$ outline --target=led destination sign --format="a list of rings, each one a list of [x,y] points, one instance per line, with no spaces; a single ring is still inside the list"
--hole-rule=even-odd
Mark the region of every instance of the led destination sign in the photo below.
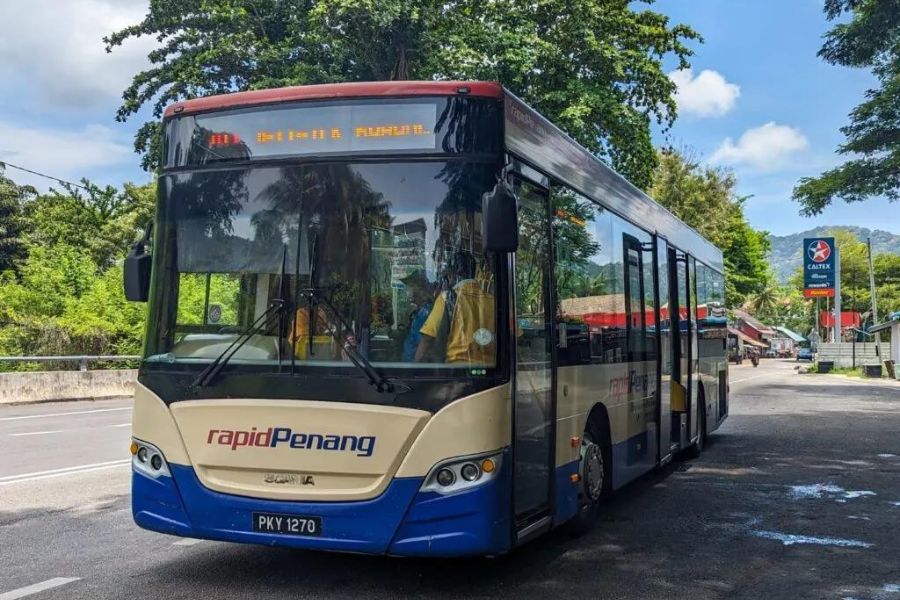
[[[437,108],[434,103],[414,104],[344,104],[328,106],[295,107],[282,109],[196,117],[196,127],[203,129],[205,146],[212,152],[227,151],[227,158],[319,154],[403,150],[431,150],[435,149]]]

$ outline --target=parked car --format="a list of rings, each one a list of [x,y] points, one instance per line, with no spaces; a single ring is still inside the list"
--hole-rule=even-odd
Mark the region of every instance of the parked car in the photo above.
[[[813,352],[808,348],[800,348],[797,352],[796,359],[798,362],[802,360],[813,361],[814,357]]]
[[[778,352],[774,349],[768,349],[765,353],[764,357],[769,358],[777,358],[778,356]]]

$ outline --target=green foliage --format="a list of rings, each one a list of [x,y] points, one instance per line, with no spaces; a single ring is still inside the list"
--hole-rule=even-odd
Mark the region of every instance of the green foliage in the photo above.
[[[182,273],[179,282],[177,323],[182,324],[204,324],[206,320],[206,313],[207,274],[196,273]],[[218,304],[221,308],[221,316],[218,323],[222,325],[236,325],[238,320],[240,285],[240,277],[230,274],[210,274],[209,279],[209,305]]]
[[[590,229],[586,224],[594,219],[596,212],[595,206],[592,202],[577,198],[567,188],[553,187],[552,192],[552,205],[556,215],[553,221],[553,238],[556,254],[556,289],[559,298],[581,298],[600,295],[607,293],[604,272],[589,259],[599,252],[600,246],[591,235]]]
[[[813,328],[815,316],[815,302],[804,297],[801,292],[802,286],[778,285],[774,276],[770,276],[761,292],[749,298],[747,308],[751,309],[757,318],[766,323],[775,326],[783,326],[805,336]]]
[[[145,20],[105,37],[108,52],[132,38],[153,35],[160,44],[149,56],[152,67],[136,75],[125,93],[116,118],[122,122],[150,103],[157,118],[166,105],[178,100],[231,91],[327,82],[414,79],[498,79],[640,187],[649,185],[656,158],[650,135],[651,119],[668,127],[675,118],[674,87],[662,68],[662,58],[672,54],[683,69],[692,51],[684,44],[700,36],[686,25],[671,25],[665,15],[635,8],[636,3],[625,0],[544,0],[540,2],[457,0],[332,0],[326,3],[296,0],[152,0]],[[147,170],[157,167],[159,128],[155,122],[142,125],[134,142]]]
[[[22,206],[25,201],[37,194],[36,190],[30,186],[19,186],[10,179],[4,176],[4,164],[0,161],[0,273],[8,269],[17,270],[19,263],[25,258],[26,250],[23,238],[26,227],[26,223],[22,216]]]
[[[15,267],[0,271],[0,355],[139,354],[146,311],[144,305],[126,302],[123,294],[121,261],[128,246],[150,220],[155,192],[155,185],[135,186],[128,184],[120,191],[110,188],[99,188],[85,181],[86,192],[70,188],[68,193],[55,192],[37,197],[32,192],[21,207],[23,257]],[[18,365],[23,369],[43,368],[47,365]]]
[[[29,247],[64,245],[84,250],[100,268],[105,268],[124,256],[137,231],[145,228],[151,220],[155,207],[156,184],[137,185],[126,184],[121,192],[112,187],[100,188],[85,180],[83,184],[90,190],[86,192],[69,186],[67,193],[55,191],[47,195],[40,196],[25,204],[24,217],[30,226],[26,239]]]
[[[722,250],[726,269],[726,300],[729,306],[741,306],[750,295],[762,293],[769,280],[767,258],[769,244],[766,232],[753,229],[746,220],[743,213],[744,198],[738,197],[735,192],[736,179],[731,171],[701,167],[699,162],[684,153],[669,149],[659,153],[659,165],[655,171],[649,193],[653,198],[699,232]]]
[[[868,254],[867,245],[859,240],[851,233],[843,230],[835,229],[829,233],[834,237],[840,253],[842,310],[866,313],[871,311],[871,292],[868,268]],[[900,254],[890,254],[886,253],[873,256],[873,270],[876,287],[876,295],[879,314],[882,319],[888,314],[900,309],[900,258]]]
[[[900,89],[900,0],[826,0],[825,10],[828,20],[835,20],[849,13],[851,20],[836,24],[827,34],[818,55],[830,64],[861,68],[871,68],[881,87],[866,91],[866,99],[850,113],[850,124],[840,129],[847,139],[838,149],[838,153],[853,156],[851,160],[818,176],[801,179],[794,191],[794,198],[801,203],[803,215],[818,215],[837,197],[849,202],[857,202],[871,197],[884,196],[891,200],[900,198]]]
[[[868,270],[868,252],[866,244],[860,241],[854,232],[842,229],[833,229],[825,233],[834,238],[841,257],[841,282],[842,310],[856,312],[866,316],[866,320],[871,324],[871,294]],[[782,324],[798,332],[804,333],[814,326],[816,305],[815,301],[802,298],[803,272],[801,267],[790,277],[788,285],[778,288],[778,299],[774,308],[767,312],[757,314],[763,321],[778,325]],[[883,320],[885,316],[900,309],[900,254],[882,253],[873,256],[873,267],[879,316],[879,320]],[[825,311],[825,302],[820,302],[819,309]],[[883,339],[888,334],[881,334]]]

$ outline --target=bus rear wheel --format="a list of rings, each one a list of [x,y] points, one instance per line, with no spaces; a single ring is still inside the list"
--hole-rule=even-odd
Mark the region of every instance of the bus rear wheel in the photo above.
[[[570,522],[569,529],[572,534],[579,535],[589,531],[594,525],[599,515],[601,503],[610,489],[610,470],[604,441],[601,436],[586,431],[582,438],[580,468],[579,466],[580,483],[577,513]]]

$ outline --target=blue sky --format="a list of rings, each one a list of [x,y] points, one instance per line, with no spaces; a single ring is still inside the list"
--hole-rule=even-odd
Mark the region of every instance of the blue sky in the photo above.
[[[670,16],[673,21],[691,25],[704,36],[704,44],[693,44],[692,82],[705,70],[717,72],[727,84],[737,85],[740,93],[734,97],[711,77],[688,91],[708,100],[686,98],[680,105],[680,117],[666,139],[657,133],[657,141],[688,147],[711,163],[735,169],[741,194],[753,195],[746,205],[746,214],[753,225],[776,234],[792,233],[820,225],[857,225],[900,232],[900,206],[881,199],[850,205],[839,202],[817,217],[805,218],[798,215],[798,205],[790,200],[791,191],[799,178],[819,173],[843,162],[834,152],[843,139],[838,129],[848,122],[847,113],[861,101],[864,92],[875,80],[867,71],[830,66],[816,56],[823,34],[831,27],[822,13],[822,0],[659,0],[653,8]],[[710,108],[710,98],[721,99]]]
[[[666,136],[657,131],[656,141],[689,148],[708,163],[735,169],[741,194],[752,195],[745,210],[753,226],[783,235],[820,225],[851,224],[900,232],[900,207],[878,199],[855,205],[836,204],[814,219],[799,217],[797,204],[790,200],[791,190],[800,177],[817,174],[841,161],[833,152],[843,138],[838,130],[873,79],[867,72],[828,66],[815,56],[827,27],[819,0],[660,0],[651,7],[699,30],[706,43],[696,44],[691,73],[674,73],[674,60],[666,68],[679,83],[680,118]],[[141,171],[131,148],[133,132],[150,114],[144,113],[122,125],[113,116],[130,75],[146,66],[146,53],[153,45],[151,40],[134,41],[110,55],[105,53],[99,38],[111,31],[140,19],[146,7],[146,0],[0,0],[5,23],[16,23],[0,39],[0,159],[72,180],[85,176],[99,183],[146,182],[150,177]],[[9,169],[9,175],[44,189],[52,183]]]

